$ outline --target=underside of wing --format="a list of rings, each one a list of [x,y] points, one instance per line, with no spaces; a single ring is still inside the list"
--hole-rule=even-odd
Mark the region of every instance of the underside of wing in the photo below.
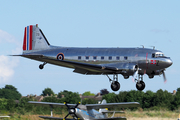
[[[113,103],[99,104],[86,104],[87,109],[93,109],[108,108],[121,108],[136,107],[140,107],[140,104],[137,102],[124,102],[120,103]]]
[[[53,58],[41,55],[18,55],[16,56],[20,56],[32,59],[39,61],[45,62],[51,64],[60,66],[64,67],[73,68],[74,70],[73,72],[84,74],[111,74],[120,72],[121,71],[117,69],[119,68],[117,68],[113,66],[113,67],[106,65],[94,64],[84,63],[72,61],[62,60],[53,59]]]
[[[37,54],[30,54],[26,55],[26,54],[24,55],[17,55],[15,56],[20,56],[39,61],[45,62],[51,64],[74,69],[73,73],[74,72],[82,74],[126,74],[128,71],[131,76],[134,72],[134,70],[136,63],[130,63],[122,62],[116,63],[118,62],[113,63],[103,64],[94,64],[78,62],[74,61],[62,60],[55,59],[51,57]]]

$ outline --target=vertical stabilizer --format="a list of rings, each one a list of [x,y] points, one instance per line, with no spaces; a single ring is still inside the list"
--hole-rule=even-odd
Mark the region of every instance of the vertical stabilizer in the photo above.
[[[41,50],[48,49],[50,44],[49,43],[46,38],[41,29],[39,29],[38,25],[32,25],[25,27],[24,36],[23,47],[23,51],[39,50]]]
[[[99,109],[99,112],[102,113],[103,112],[107,112],[109,110],[105,109]],[[102,104],[106,104],[107,103],[105,99],[100,103]],[[103,114],[107,117],[109,115],[106,113]]]

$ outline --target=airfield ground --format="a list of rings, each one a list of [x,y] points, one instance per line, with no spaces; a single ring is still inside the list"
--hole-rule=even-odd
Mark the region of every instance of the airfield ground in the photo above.
[[[176,110],[175,112],[169,111],[141,111],[143,112],[137,111],[126,111],[126,113],[124,114],[116,114],[116,116],[114,117],[125,116],[127,117],[127,120],[177,120],[179,116],[179,114]],[[41,115],[33,115],[29,114],[23,115],[14,114],[10,116],[12,117],[10,118],[4,119],[6,120],[44,120],[38,117],[39,116]],[[68,113],[64,113],[64,114],[60,116],[58,115],[54,115],[54,117],[62,117],[66,115]],[[51,116],[49,115],[43,115],[46,116]]]

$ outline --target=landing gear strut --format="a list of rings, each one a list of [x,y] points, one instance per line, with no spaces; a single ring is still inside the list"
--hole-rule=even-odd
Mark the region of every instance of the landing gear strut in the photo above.
[[[120,88],[120,83],[118,81],[118,75],[117,74],[113,74],[113,81],[107,74],[107,78],[108,77],[111,84],[111,89],[114,91],[118,91]]]
[[[145,83],[143,81],[143,76],[142,75],[138,75],[138,79],[139,80],[135,79],[136,83],[136,88],[140,91],[144,90],[145,86]]]
[[[39,65],[39,69],[43,69],[45,67],[43,66],[47,64],[45,61],[44,63]]]

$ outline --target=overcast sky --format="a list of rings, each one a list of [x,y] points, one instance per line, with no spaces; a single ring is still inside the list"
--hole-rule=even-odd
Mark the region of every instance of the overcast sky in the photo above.
[[[21,0],[17,1],[0,1],[0,80],[0,88],[1,88],[8,84],[15,86],[22,95],[33,94],[40,95],[44,89],[48,87],[52,89],[56,94],[61,91],[66,90],[82,93],[86,91],[90,91],[95,94],[99,92],[100,90],[105,88],[112,92],[108,78],[103,75],[84,75],[73,73],[73,69],[65,68],[48,64],[41,71],[38,66],[41,62],[19,57],[12,57],[7,55],[22,54],[22,47],[24,30],[25,26],[38,24],[44,33],[51,45],[74,47],[141,47],[142,44],[147,48],[153,48],[150,46],[155,46],[155,48],[162,51],[167,56],[173,60],[173,65],[165,71],[168,80],[166,84],[164,84],[162,76],[156,76],[152,79],[150,79],[144,74],[144,79],[146,86],[144,92],[148,90],[155,92],[160,89],[167,90],[171,92],[179,87],[180,62],[180,14],[179,16],[180,8],[180,0],[175,0],[171,1],[167,0],[153,0],[149,1],[141,0],[127,0],[129,1],[121,0],[77,0],[79,1],[71,0],[67,0],[63,1],[59,0],[48,1],[40,0],[34,0],[28,1]],[[122,91],[136,90],[135,83],[132,82],[132,78],[125,79],[119,74],[119,80],[121,84],[121,87],[117,94]]]

